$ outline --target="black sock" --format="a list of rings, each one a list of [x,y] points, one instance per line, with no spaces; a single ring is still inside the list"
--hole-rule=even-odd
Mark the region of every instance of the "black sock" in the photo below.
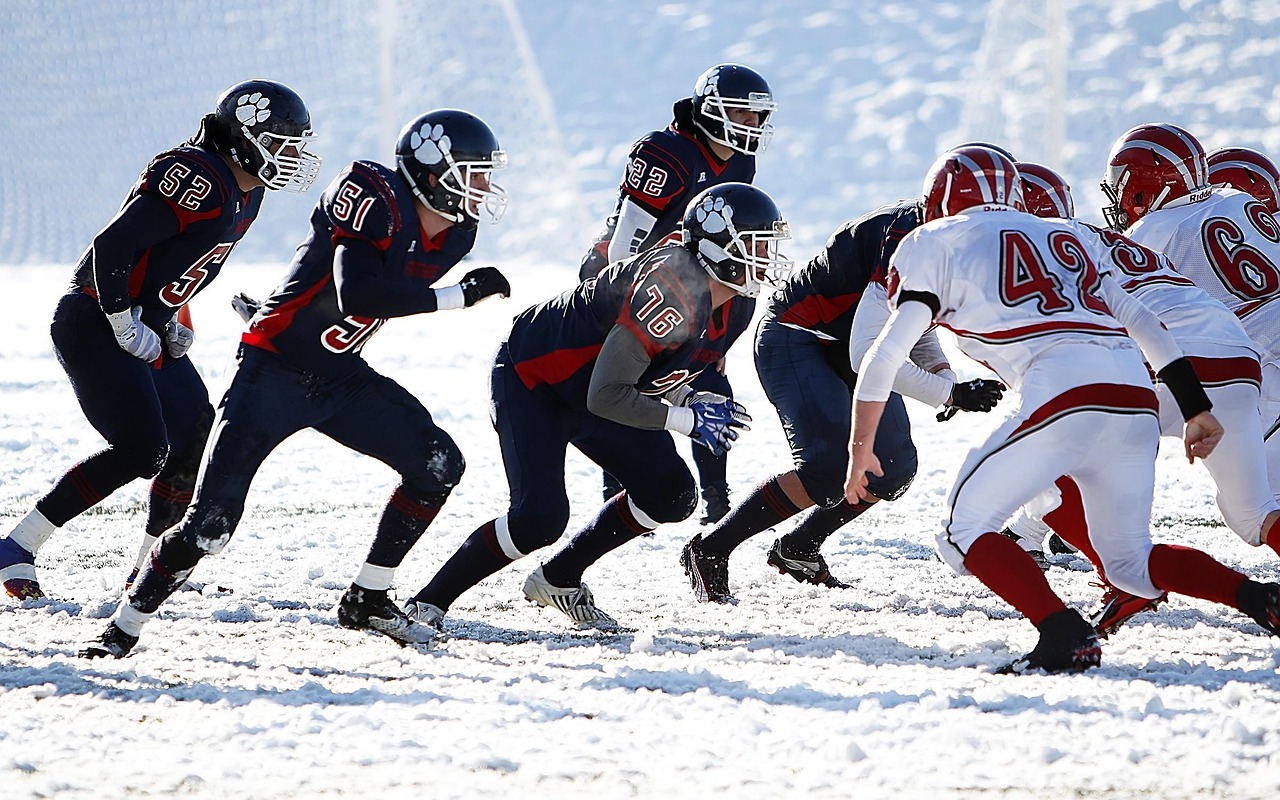
[[[132,469],[134,458],[122,453],[114,447],[108,447],[72,467],[35,506],[43,516],[56,526],[60,527],[137,477],[138,473]]]
[[[792,531],[782,537],[782,549],[790,556],[810,560],[818,555],[822,545],[829,536],[873,506],[874,504],[860,502],[855,505],[850,505],[847,500],[843,500],[831,508],[816,507],[802,519]]]
[[[623,494],[615,497],[604,505],[595,519],[572,537],[569,543],[543,565],[543,575],[554,587],[571,588],[580,585],[585,569],[607,553],[643,534],[652,532],[636,520],[628,505],[627,496]]]
[[[692,447],[692,453],[699,479],[699,485],[703,488],[720,484],[727,484],[727,455],[716,455],[709,449],[701,445],[694,443]]]
[[[186,581],[204,554],[193,547],[186,541],[178,527],[163,535],[149,554],[127,594],[129,604],[138,611],[152,613]]]
[[[473,532],[441,568],[426,586],[415,595],[413,599],[434,605],[446,611],[460,595],[487,577],[499,571],[513,561],[502,550],[497,540],[495,520],[491,520]]]
[[[752,536],[793,516],[801,510],[788,498],[779,485],[777,476],[760,483],[742,503],[732,509],[717,525],[713,530],[702,538],[700,549],[704,554],[727,556],[738,546]]]
[[[420,538],[443,506],[448,493],[423,493],[401,485],[392,494],[382,515],[366,561],[370,564],[383,567],[398,567],[407,554]]]

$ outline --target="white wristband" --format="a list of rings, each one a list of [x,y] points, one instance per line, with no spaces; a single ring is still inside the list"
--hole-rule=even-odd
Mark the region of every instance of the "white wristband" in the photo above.
[[[464,307],[465,303],[465,297],[462,288],[457,284],[447,286],[435,289],[436,300],[437,304],[437,310],[451,310]]]
[[[692,433],[695,421],[694,413],[692,409],[680,406],[670,406],[667,410],[667,417],[663,428],[688,436]]]

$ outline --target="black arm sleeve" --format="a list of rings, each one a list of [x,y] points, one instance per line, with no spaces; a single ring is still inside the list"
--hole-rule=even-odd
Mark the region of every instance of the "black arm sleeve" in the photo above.
[[[130,307],[129,283],[134,264],[140,252],[180,233],[179,221],[165,200],[145,192],[131,199],[94,239],[92,248],[94,283],[100,305],[105,313],[114,313],[126,310]]]
[[[1157,373],[1158,379],[1167,386],[1174,397],[1185,420],[1189,420],[1197,414],[1211,409],[1212,405],[1188,358],[1183,357],[1175,360],[1167,365]]]
[[[615,325],[606,338],[592,371],[587,397],[587,408],[593,414],[627,426],[648,430],[662,430],[665,426],[668,406],[659,400],[641,394],[635,386],[652,362],[643,344],[632,332],[620,325]]]
[[[940,301],[938,297],[931,292],[917,291],[903,291],[898,294],[895,304],[900,305],[909,301],[915,301],[925,304],[930,310],[935,319],[940,311]]]
[[[345,315],[387,319],[437,311],[437,300],[435,291],[423,281],[409,278],[388,278],[383,275],[383,256],[371,242],[359,239],[343,239],[336,248],[334,259],[334,277],[340,311]]]

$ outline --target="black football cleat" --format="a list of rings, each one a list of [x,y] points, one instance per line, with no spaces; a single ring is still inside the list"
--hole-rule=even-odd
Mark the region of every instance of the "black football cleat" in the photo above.
[[[402,644],[428,644],[436,638],[438,632],[432,626],[418,623],[404,611],[394,605],[388,596],[387,590],[372,590],[352,584],[343,594],[336,608],[337,618],[340,625],[349,629],[370,630],[383,634]]]
[[[708,485],[700,491],[704,502],[704,514],[699,521],[701,525],[715,524],[728,514],[730,509],[729,500],[729,491],[726,483],[716,483]]]
[[[783,540],[779,538],[773,544],[768,553],[767,563],[777,569],[780,574],[788,575],[797,581],[832,588],[851,588],[850,585],[832,576],[822,554],[817,554],[811,558],[788,555],[783,552],[782,547]]]
[[[1040,637],[1037,645],[1031,652],[997,670],[995,674],[1024,674],[1029,672],[1062,673],[1079,672],[1099,666],[1101,662],[1101,649],[1098,637],[1092,626],[1076,611],[1068,609],[1051,615],[1038,626]]]
[[[128,634],[112,622],[98,638],[84,647],[79,653],[80,657],[89,659],[110,657],[120,659],[129,655],[140,638]]]
[[[736,602],[728,590],[728,556],[705,554],[700,549],[702,536],[698,533],[682,549],[679,561],[689,579],[696,599],[701,602],[730,603]]]
[[[1237,591],[1237,604],[1240,610],[1253,619],[1269,633],[1274,636],[1280,636],[1280,584],[1263,584],[1246,580]]]

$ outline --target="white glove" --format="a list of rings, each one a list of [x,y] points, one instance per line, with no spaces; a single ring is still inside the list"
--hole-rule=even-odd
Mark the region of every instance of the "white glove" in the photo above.
[[[185,356],[194,342],[194,331],[179,321],[176,313],[166,326],[164,332],[167,351],[171,357],[176,359]]]
[[[147,362],[153,362],[160,356],[162,347],[159,336],[148,327],[140,323],[141,307],[134,307],[130,310],[106,314],[107,319],[113,331],[114,336],[119,346],[131,355]]]

